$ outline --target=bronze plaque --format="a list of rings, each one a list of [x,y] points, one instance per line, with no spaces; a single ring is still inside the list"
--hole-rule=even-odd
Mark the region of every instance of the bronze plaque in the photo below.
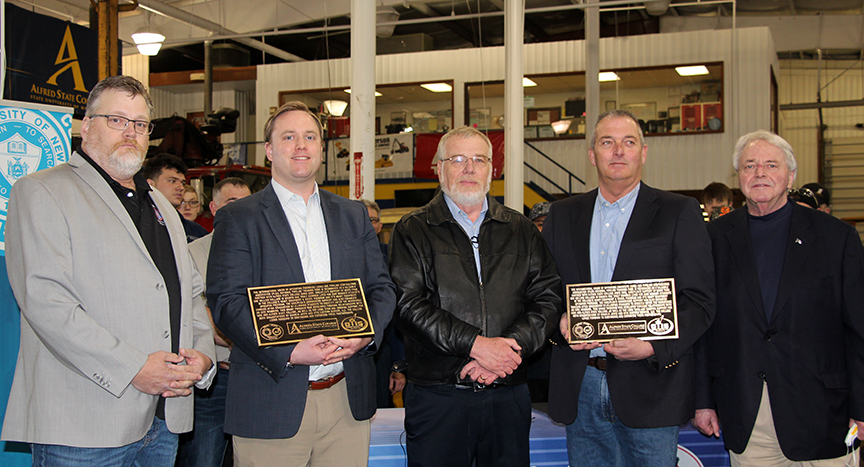
[[[351,338],[375,336],[360,279],[347,279],[334,281],[311,283],[304,283],[247,288],[259,346],[295,343],[320,334],[330,337]]]
[[[674,278],[567,285],[567,311],[569,335],[568,342],[572,344],[591,342],[609,342],[613,340],[633,337],[645,340],[668,339],[678,339],[677,311]]]

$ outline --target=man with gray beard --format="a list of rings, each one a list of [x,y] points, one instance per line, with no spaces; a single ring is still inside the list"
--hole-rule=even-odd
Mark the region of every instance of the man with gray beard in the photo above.
[[[152,103],[145,87],[132,77],[116,76],[101,80],[91,91],[81,129],[82,144],[66,163],[20,178],[11,190],[6,231],[7,274],[21,311],[21,343],[1,439],[31,443],[33,465],[94,466],[144,465],[158,467],[173,467],[179,433],[191,430],[193,414],[192,386],[207,388],[215,370],[213,331],[201,300],[203,284],[192,264],[179,214],[160,192],[152,190],[139,172],[152,128]]]
[[[530,399],[526,381],[525,359],[542,348],[556,327],[561,310],[561,284],[554,261],[537,228],[524,215],[503,206],[489,195],[492,169],[492,148],[489,139],[474,128],[462,127],[448,132],[440,141],[436,155],[442,192],[424,207],[402,218],[393,229],[390,246],[390,270],[397,289],[397,326],[404,335],[408,366],[405,421],[408,466],[529,466]]]

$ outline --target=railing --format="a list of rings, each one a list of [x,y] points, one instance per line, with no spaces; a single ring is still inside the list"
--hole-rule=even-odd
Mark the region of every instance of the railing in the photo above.
[[[573,179],[574,179],[583,185],[587,185],[584,181],[559,163],[551,158],[529,142],[525,141],[524,144],[531,148],[554,165],[563,171],[568,175],[568,188],[565,189],[532,166],[526,162],[523,162],[525,166],[537,174],[545,180],[569,196],[572,196],[573,192]]]

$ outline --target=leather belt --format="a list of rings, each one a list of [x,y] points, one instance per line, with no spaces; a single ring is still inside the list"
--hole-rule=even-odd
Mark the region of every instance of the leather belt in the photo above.
[[[313,381],[309,381],[308,386],[308,390],[318,390],[327,389],[335,385],[345,377],[345,373],[342,372],[338,374],[321,380]]]
[[[590,357],[588,361],[588,365],[602,371],[606,371],[607,367],[607,357]]]
[[[495,389],[503,386],[497,383],[494,383],[487,385],[477,382],[472,382],[468,381],[463,383],[456,383],[451,385],[457,389],[472,390],[475,392],[480,392],[488,390]]]

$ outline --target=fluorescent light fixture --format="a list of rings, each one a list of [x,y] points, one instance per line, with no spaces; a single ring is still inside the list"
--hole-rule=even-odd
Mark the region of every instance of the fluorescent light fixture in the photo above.
[[[384,95],[377,91],[375,91],[375,97],[380,97]],[[343,91],[348,94],[351,94],[351,89],[349,88],[347,88],[343,90]]]
[[[523,83],[522,81],[523,87],[530,87],[537,86],[537,85],[534,81],[529,78],[525,77],[523,77]]]
[[[332,116],[342,116],[344,112],[348,105],[348,103],[344,101],[338,100],[326,100],[322,103],[327,110]]]
[[[165,38],[165,36],[157,32],[149,32],[146,27],[140,29],[131,36],[140,54],[144,55],[153,56],[157,55]]]
[[[620,80],[620,77],[614,72],[600,72],[599,75],[599,82],[607,82],[616,81]]]
[[[420,84],[421,87],[428,90],[432,92],[451,92],[452,88],[449,84],[445,83],[429,83],[427,84]]]
[[[692,76],[705,75],[709,74],[707,67],[703,65],[698,65],[694,66],[683,66],[675,68],[676,72],[681,76]]]

